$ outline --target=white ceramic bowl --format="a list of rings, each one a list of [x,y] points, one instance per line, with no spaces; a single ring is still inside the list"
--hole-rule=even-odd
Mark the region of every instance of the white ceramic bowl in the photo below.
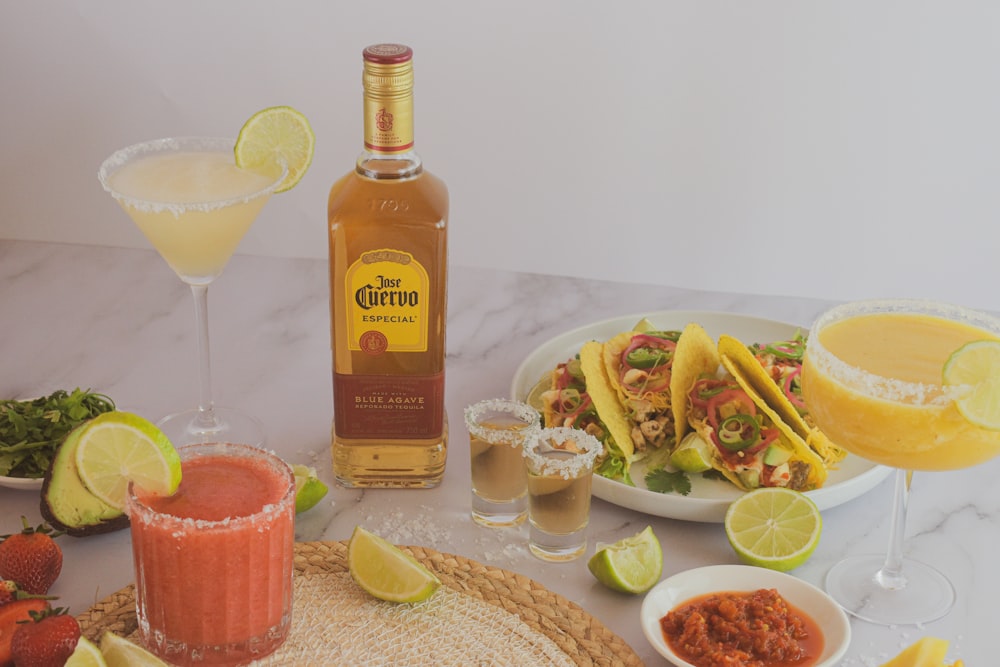
[[[671,651],[662,633],[660,619],[677,606],[694,597],[715,592],[740,591],[752,591],[764,588],[773,588],[791,604],[810,616],[824,632],[824,649],[815,667],[834,667],[842,657],[850,644],[851,631],[847,615],[836,602],[820,589],[791,575],[763,568],[743,565],[718,565],[698,568],[681,572],[659,583],[646,594],[641,609],[640,621],[645,637],[658,652],[678,667],[695,667]]]
[[[44,482],[42,478],[23,478],[0,476],[0,486],[17,490],[40,490]]]

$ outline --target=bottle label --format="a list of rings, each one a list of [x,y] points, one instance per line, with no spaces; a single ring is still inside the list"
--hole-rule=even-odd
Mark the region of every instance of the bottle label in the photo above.
[[[427,376],[403,376],[344,374],[334,373],[334,415],[336,434],[342,438],[402,438],[425,439],[440,437],[444,428],[444,372]]]
[[[390,249],[380,249],[362,254],[349,268],[346,273],[344,298],[347,305],[347,343],[350,350],[363,352],[376,356],[386,352],[426,352],[428,348],[429,277],[426,269],[407,252]]]

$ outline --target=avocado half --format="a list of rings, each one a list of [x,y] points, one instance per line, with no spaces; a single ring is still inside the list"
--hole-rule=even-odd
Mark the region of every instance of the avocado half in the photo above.
[[[82,429],[82,425],[70,432],[59,447],[45,476],[41,493],[40,512],[50,525],[70,535],[79,537],[116,531],[130,526],[127,515],[96,497],[84,485],[77,472],[75,460],[75,453]]]

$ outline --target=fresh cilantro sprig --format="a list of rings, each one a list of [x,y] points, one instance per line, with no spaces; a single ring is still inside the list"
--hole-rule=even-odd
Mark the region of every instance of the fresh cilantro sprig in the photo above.
[[[115,403],[107,396],[78,388],[70,392],[59,390],[47,396],[25,401],[11,400],[0,400],[0,475],[27,478],[38,478],[44,476],[58,447],[69,433],[78,425],[98,415],[115,409]]]
[[[677,493],[686,496],[692,491],[691,482],[686,473],[682,471],[669,471],[662,467],[659,467],[647,470],[644,478],[648,490],[661,493]]]

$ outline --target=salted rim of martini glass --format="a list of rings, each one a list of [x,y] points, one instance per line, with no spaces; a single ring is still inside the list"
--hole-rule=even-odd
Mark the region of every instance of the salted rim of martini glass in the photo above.
[[[935,567],[903,555],[903,548],[907,506],[912,472],[902,468],[896,468],[894,497],[888,554],[848,555],[827,571],[825,589],[847,612],[865,621],[888,626],[926,623],[945,616],[951,609],[956,599],[956,592],[949,578]],[[1000,319],[989,314],[958,305],[923,299],[896,298],[863,300],[844,303],[827,309],[814,322],[809,332],[807,353],[818,371],[851,390],[877,400],[906,404],[916,408],[944,409],[969,390],[970,386],[914,382],[881,376],[847,363],[825,348],[820,341],[820,332],[831,324],[854,317],[877,314],[915,314],[938,318],[971,326],[1000,336]]]
[[[176,445],[192,443],[228,441],[262,446],[266,441],[265,428],[258,419],[240,410],[215,405],[212,399],[207,326],[207,287],[222,273],[231,256],[210,279],[187,277],[175,271],[180,279],[191,287],[196,303],[196,317],[200,331],[200,357],[202,361],[202,396],[198,407],[167,415],[156,423]],[[287,165],[279,158],[276,162],[279,168],[276,174],[253,172],[272,179],[267,186],[255,191],[234,196],[218,198],[204,197],[183,201],[166,201],[127,194],[115,189],[110,183],[111,176],[133,160],[165,152],[179,152],[232,153],[236,142],[234,138],[195,136],[178,136],[161,138],[135,143],[115,151],[100,165],[98,176],[103,188],[119,203],[145,213],[171,212],[178,218],[187,212],[208,212],[219,211],[231,206],[244,205],[275,192],[287,175]],[[165,259],[159,249],[153,248]]]

